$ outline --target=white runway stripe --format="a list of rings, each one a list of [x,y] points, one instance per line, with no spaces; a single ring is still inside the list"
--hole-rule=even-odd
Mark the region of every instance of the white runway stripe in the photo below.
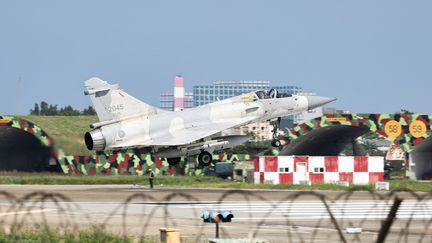
[[[58,209],[52,209],[46,208],[44,209],[36,209],[28,210],[16,211],[10,212],[0,213],[0,216],[16,215],[20,215],[33,214],[46,212],[55,211]]]
[[[201,212],[207,210],[231,210],[235,216],[235,220],[246,220],[261,221],[262,219],[283,221],[290,220],[307,220],[328,219],[330,216],[324,204],[320,201],[292,201],[286,202],[268,201],[229,201],[218,203],[213,201],[205,202],[171,201],[161,202],[137,201],[127,205],[128,210],[139,211],[143,209],[163,212],[166,208],[171,216],[180,213],[189,218],[198,218]],[[393,201],[351,200],[349,201],[329,201],[328,205],[333,216],[338,219],[382,219],[386,218],[393,204]],[[402,202],[397,214],[397,218],[402,219],[432,219],[432,201],[424,201],[420,202],[413,200],[407,200]],[[115,202],[75,202],[84,210],[90,209],[92,213],[111,211],[118,207],[127,206],[123,203]],[[52,202],[40,203],[45,207],[64,208],[69,203],[61,203],[58,205]],[[37,202],[26,203],[26,204],[35,206]],[[72,212],[75,207],[71,207]]]
[[[273,220],[305,220],[328,219],[330,216],[324,204],[319,201],[313,201],[271,202],[236,202],[200,204],[170,204],[167,206],[181,209],[208,210],[231,210],[236,216],[236,220],[252,221]],[[339,201],[327,202],[330,210],[334,217],[340,219],[381,219],[386,218],[394,202],[366,200],[362,201]],[[412,200],[407,200],[402,202],[397,214],[397,219],[432,219],[432,201],[428,201],[420,202]],[[254,216],[252,218],[246,216]]]

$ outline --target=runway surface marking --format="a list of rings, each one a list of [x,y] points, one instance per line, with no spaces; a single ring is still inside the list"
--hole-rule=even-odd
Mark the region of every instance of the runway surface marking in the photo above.
[[[161,227],[177,227],[182,229],[182,233],[190,239],[197,237],[207,237],[213,234],[215,228],[214,224],[203,223],[200,217],[201,213],[206,210],[231,210],[234,215],[232,223],[221,225],[221,232],[237,237],[252,234],[261,237],[271,239],[275,242],[286,242],[287,237],[299,237],[307,239],[311,238],[316,242],[320,241],[325,242],[338,241],[338,232],[329,219],[330,217],[323,202],[319,201],[228,201],[219,202],[215,201],[186,201],[182,200],[170,201],[149,201],[137,199],[127,204],[122,201],[72,202],[34,201],[24,203],[22,206],[38,208],[29,211],[23,210],[16,212],[5,212],[9,214],[31,214],[35,217],[38,213],[50,222],[60,222],[67,219],[76,220],[82,225],[86,223],[101,223],[108,222],[109,227],[125,227],[129,230],[135,230],[140,233],[149,233],[154,234]],[[343,231],[347,226],[364,228],[361,236],[364,242],[370,242],[375,240],[381,226],[381,220],[386,218],[394,202],[392,201],[368,200],[349,200],[345,201],[328,201],[327,204]],[[412,237],[416,237],[417,232],[421,232],[425,220],[429,221],[432,217],[432,201],[405,200],[400,207],[397,218],[402,219],[413,219]],[[394,231],[405,230],[405,221],[398,221],[402,223],[393,227]],[[13,202],[2,202],[0,205],[15,207]]]
[[[17,215],[29,214],[36,213],[41,213],[46,212],[57,211],[57,209],[49,208],[43,208],[45,209],[40,209],[26,210],[11,212],[0,213],[0,216]]]
[[[323,202],[300,201],[286,202],[230,202],[214,203],[216,202],[192,204],[187,205],[188,202],[176,201],[177,202],[159,202],[153,205],[165,208],[175,208],[185,210],[230,210],[234,213],[240,214],[240,217],[234,217],[238,220],[269,220],[275,220],[300,219],[304,220],[311,219],[328,219],[330,216]],[[336,201],[327,203],[334,217],[340,219],[344,218],[349,219],[382,219],[387,217],[393,202],[377,201],[369,201]],[[407,219],[411,218],[415,219],[432,218],[432,201],[419,202],[412,200],[407,200],[403,202],[398,211],[397,218],[402,219]],[[243,217],[248,214],[253,214],[261,217]],[[151,205],[151,202],[145,205]]]
[[[93,214],[109,214],[117,209],[119,211],[110,216],[112,217],[118,215],[124,212],[123,207],[127,208],[127,215],[137,215],[148,214],[153,211],[158,213],[154,216],[167,216],[185,219],[195,219],[200,217],[201,212],[208,210],[231,210],[235,216],[236,221],[276,221],[329,219],[330,216],[324,203],[320,201],[291,201],[287,202],[269,201],[225,201],[220,203],[213,201],[194,202],[186,201],[162,201],[156,202],[136,200],[128,204],[121,202],[64,202],[56,203],[44,201],[37,205],[35,201],[27,203],[24,205],[42,207],[50,211],[60,210],[68,208],[68,213],[75,215],[86,212]],[[360,200],[354,201],[332,201],[327,203],[333,216],[337,219],[386,219],[392,206],[392,202],[367,200]],[[413,200],[406,200],[402,202],[397,214],[397,219],[428,219],[432,218],[432,201],[426,201],[420,202]],[[16,214],[35,213],[40,211],[30,211],[24,210],[21,212],[5,212],[8,214]],[[69,207],[72,205],[77,205],[77,207]]]

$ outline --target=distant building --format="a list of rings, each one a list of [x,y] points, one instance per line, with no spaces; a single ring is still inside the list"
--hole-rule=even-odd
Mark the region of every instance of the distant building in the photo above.
[[[177,75],[175,78],[174,85],[174,111],[180,111],[184,110],[185,107],[184,106],[185,93],[184,86],[184,79],[181,75]]]
[[[174,94],[171,92],[162,92],[160,95],[160,109],[171,111],[175,110],[174,109]]]
[[[302,88],[297,86],[271,86],[269,81],[229,81],[217,81],[210,85],[193,85],[193,93],[184,92],[184,78],[178,75],[175,80],[175,86],[174,88],[181,97],[183,87],[184,97],[184,108],[191,108],[206,104],[240,95],[244,93],[253,92],[259,90],[269,90],[273,88],[283,93],[294,94],[302,93]],[[166,110],[174,110],[174,94],[176,92],[162,92],[160,95],[160,108]]]
[[[324,115],[330,115],[343,114],[347,114],[351,113],[349,111],[337,110],[336,108],[326,107],[319,107],[312,110],[306,111],[301,113],[294,116],[294,121],[293,121],[295,125],[301,124],[310,120],[320,117]]]
[[[160,109],[166,110],[169,111],[174,111],[174,96],[173,92],[162,92],[160,95]],[[194,107],[193,96],[193,95],[194,94],[185,92],[184,95],[184,109],[192,108]]]
[[[228,81],[217,81],[210,85],[193,85],[193,93],[194,107],[207,104],[215,101],[229,98],[243,94],[260,90],[265,90],[276,89],[278,92],[290,94],[298,94],[303,92],[302,87],[290,85],[282,86],[271,86],[271,82],[267,80],[230,80]],[[247,134],[243,131],[253,132],[256,133],[254,141],[272,139],[272,132],[273,127],[267,122],[263,122],[259,124],[251,124],[240,128],[234,131],[236,129],[230,129],[230,132],[242,135]],[[291,121],[295,120],[295,116],[289,116],[282,119],[284,125],[294,123]],[[253,131],[253,127],[260,127],[260,130]],[[282,131],[287,127],[281,127]]]
[[[174,83],[174,88],[173,92],[162,92],[160,95],[160,109],[166,110],[168,111],[172,111],[176,110],[177,111],[185,109],[192,108],[194,103],[193,100],[193,95],[194,94],[185,92],[184,87],[184,79],[181,75],[177,75],[175,78]]]
[[[270,86],[270,81],[254,80],[251,81],[243,80],[238,81],[235,80],[231,81],[217,81],[210,85],[194,85],[193,89],[194,107],[207,104],[215,101],[229,98],[240,95],[244,93],[253,92],[259,90],[269,90],[273,88],[278,90],[280,92],[291,94],[296,94],[301,92],[303,88],[296,86]]]
[[[250,137],[250,141],[254,141],[256,142],[261,141],[268,140],[272,139],[272,134],[273,126],[268,122],[262,121],[264,122],[257,122],[246,125],[238,128],[234,128],[228,129],[222,132],[222,136],[231,135],[249,135]]]
[[[307,121],[323,116],[323,111],[322,107],[318,107],[318,108],[300,113],[294,116],[295,117],[293,123],[297,125],[301,124]]]
[[[253,92],[259,90],[265,90],[276,89],[278,92],[292,94],[304,94],[303,90],[301,87],[289,85],[283,86],[271,86],[270,81],[264,80],[241,80],[217,81],[210,85],[193,85],[193,93],[184,92],[184,79],[179,75],[175,77],[174,87],[175,92],[164,92],[160,94],[160,108],[166,110],[171,111],[175,110],[175,100],[179,103],[182,93],[184,93],[184,109],[186,109],[199,106],[240,95],[246,93]],[[268,123],[270,122],[258,122],[237,128],[229,129],[221,134],[226,135],[233,134],[242,135],[254,135],[252,140],[257,141],[272,139],[272,134],[273,126]],[[293,124],[297,120],[297,116],[289,116],[282,119],[280,129],[285,130]],[[174,94],[180,96],[175,99]],[[181,111],[181,108],[176,109]]]
[[[328,115],[345,114],[350,114],[351,112],[352,111],[345,110],[341,110],[331,107],[322,107],[322,112],[324,115]]]

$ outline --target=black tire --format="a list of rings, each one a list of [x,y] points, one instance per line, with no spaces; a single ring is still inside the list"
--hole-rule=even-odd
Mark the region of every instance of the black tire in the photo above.
[[[178,165],[181,160],[181,158],[179,157],[175,158],[167,158],[167,162],[168,162],[170,166],[174,166]]]
[[[212,154],[206,151],[201,152],[198,156],[198,160],[199,164],[207,166],[208,165],[212,162]]]

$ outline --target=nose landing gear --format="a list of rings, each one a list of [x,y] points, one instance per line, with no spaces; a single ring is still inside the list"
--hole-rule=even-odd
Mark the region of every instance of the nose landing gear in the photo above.
[[[271,143],[272,146],[276,148],[280,148],[281,147],[281,143],[280,140],[278,140],[274,139]]]
[[[272,122],[273,128],[272,133],[273,131],[273,139],[271,143],[272,146],[276,148],[280,148],[282,145],[280,140],[279,139],[279,135],[278,131],[280,126],[281,118],[279,117],[276,121]]]

